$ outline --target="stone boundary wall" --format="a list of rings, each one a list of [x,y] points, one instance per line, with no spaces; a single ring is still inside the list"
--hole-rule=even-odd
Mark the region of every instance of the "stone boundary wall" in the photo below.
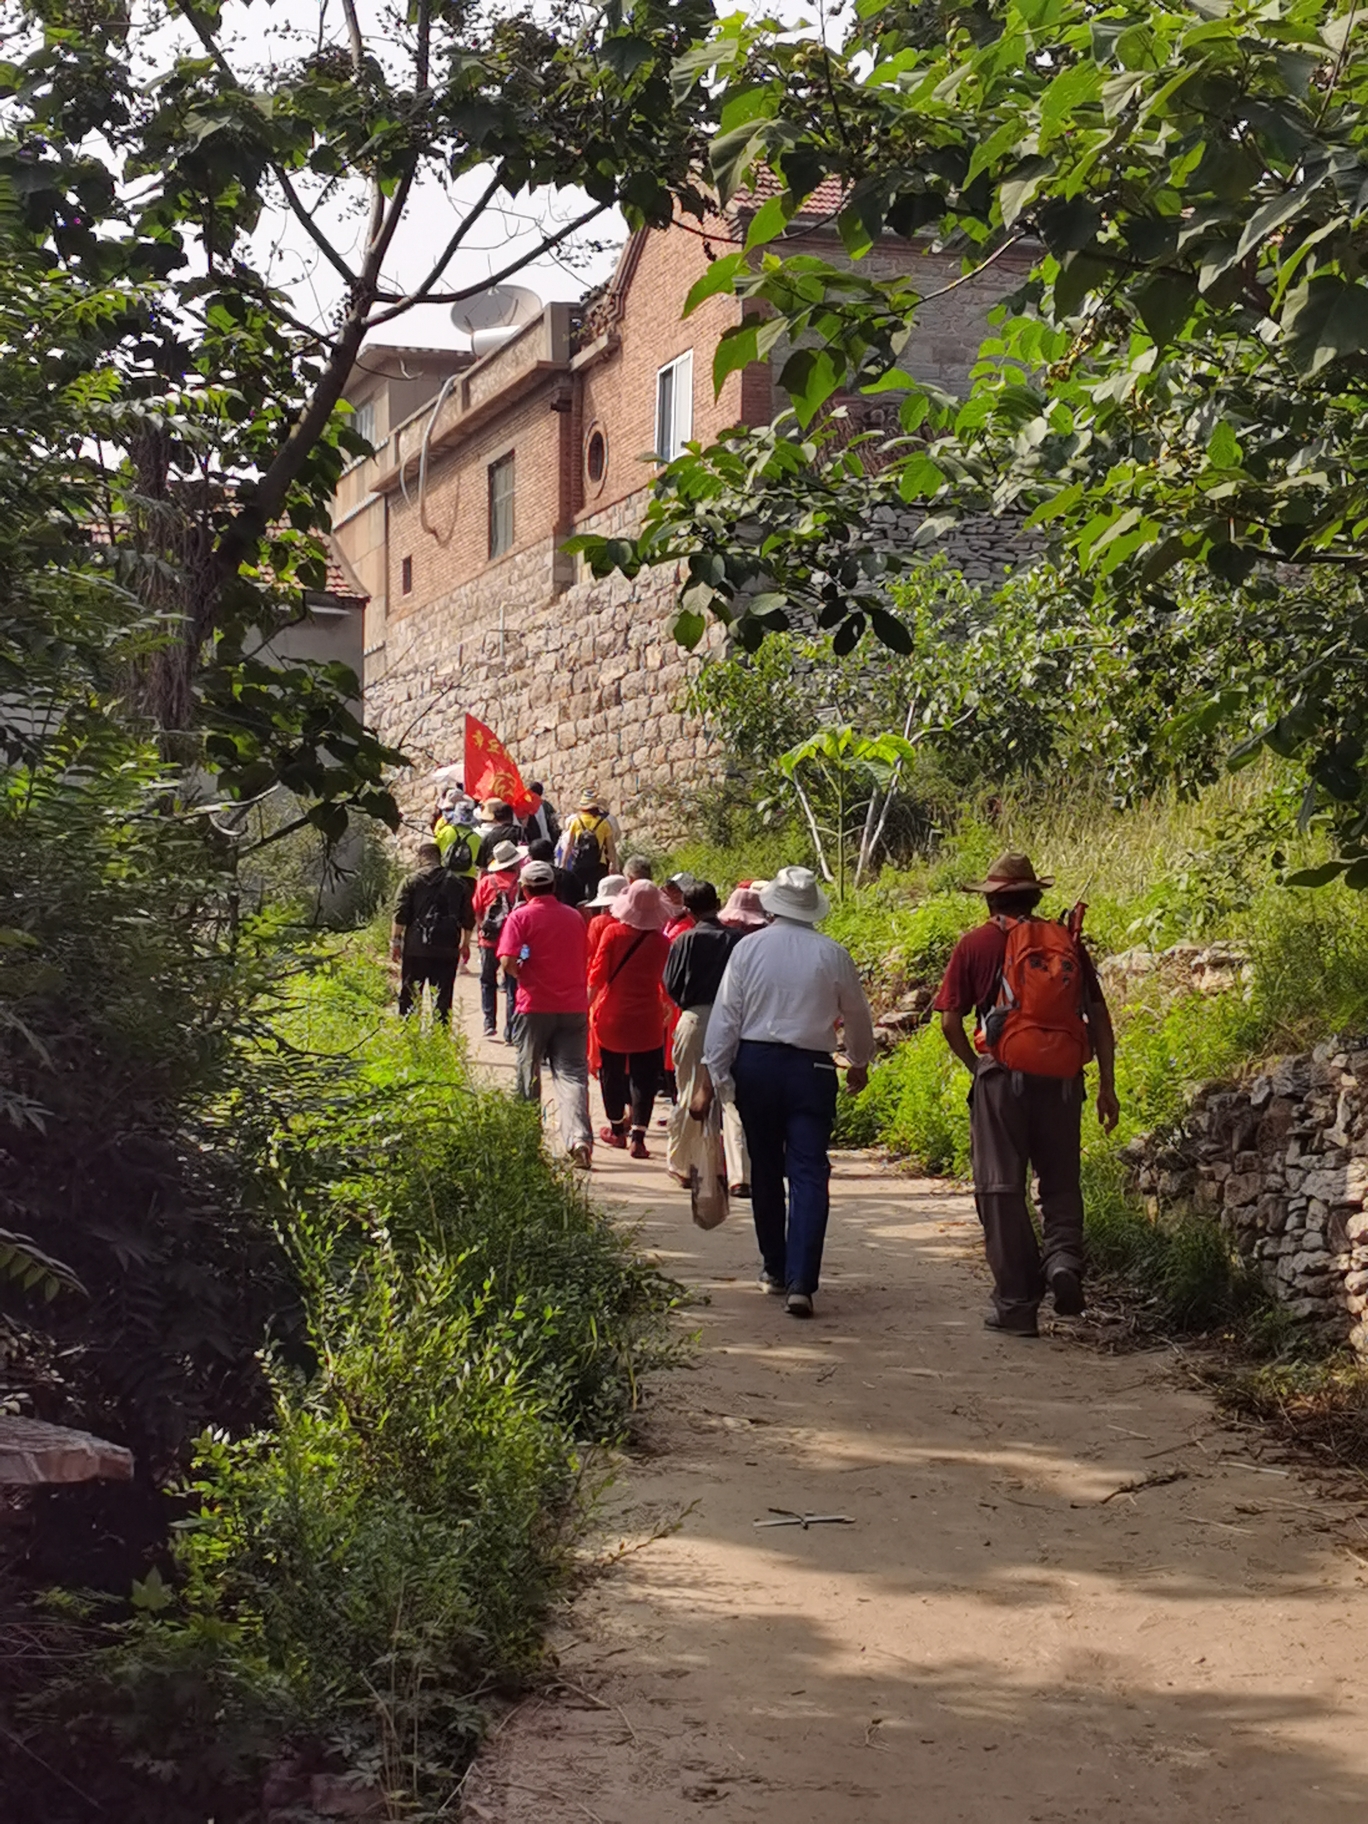
[[[1153,1215],[1169,1205],[1186,1205],[1218,1217],[1222,1226],[1280,1303],[1294,1316],[1315,1324],[1368,1359],[1368,1037],[1327,1041],[1309,1054],[1278,1059],[1248,1083],[1205,1085],[1176,1131],[1134,1142],[1122,1154]]]
[[[725,651],[725,629],[714,623],[695,655],[687,654],[671,636],[683,568],[671,565],[596,580],[548,537],[514,554],[497,570],[456,586],[419,611],[388,619],[383,663],[368,662],[365,690],[367,720],[382,738],[414,756],[414,771],[396,786],[402,807],[416,825],[430,805],[426,777],[435,766],[461,761],[464,712],[486,721],[509,747],[525,778],[540,778],[562,812],[592,785],[637,836],[667,843],[679,837],[680,804],[714,775],[723,758],[684,705],[687,684],[707,657]],[[936,546],[970,581],[992,585],[1008,568],[1031,560],[1037,545],[1010,523],[974,518]],[[580,529],[611,537],[635,535],[649,495],[643,490],[580,522]]]
[[[558,556],[552,539],[511,559],[495,606],[485,578],[457,588],[428,612],[389,623],[386,670],[367,679],[367,717],[383,738],[402,746],[415,758],[414,773],[397,787],[405,812],[420,817],[428,806],[427,774],[434,765],[460,762],[466,711],[491,725],[513,754],[525,778],[540,778],[563,815],[583,788],[595,787],[632,833],[663,841],[675,836],[679,795],[704,781],[715,762],[712,744],[682,707],[686,686],[707,652],[723,646],[723,629],[713,628],[696,655],[689,655],[670,637],[679,581],[673,565],[597,580],[586,573],[550,596],[546,583]],[[643,501],[635,496],[608,509],[587,526],[610,537],[636,532]]]

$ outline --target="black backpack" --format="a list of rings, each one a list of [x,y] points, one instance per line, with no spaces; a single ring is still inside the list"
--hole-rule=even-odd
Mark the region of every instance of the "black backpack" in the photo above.
[[[496,946],[505,922],[512,910],[512,902],[510,894],[505,890],[501,890],[487,910],[481,923],[480,932],[481,939],[488,944]]]
[[[459,910],[451,909],[453,898],[460,898],[450,892],[454,878],[443,874],[437,878],[422,909],[417,916],[414,927],[415,949],[428,954],[454,954],[459,950],[462,933],[462,920]]]
[[[569,872],[597,887],[598,877],[602,867],[602,852],[598,832],[602,827],[603,819],[592,828],[584,827],[577,833],[567,858]]]

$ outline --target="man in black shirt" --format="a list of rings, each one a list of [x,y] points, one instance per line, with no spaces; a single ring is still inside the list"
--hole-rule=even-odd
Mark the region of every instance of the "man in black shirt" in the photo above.
[[[391,933],[391,956],[402,968],[398,1007],[401,1017],[410,1014],[425,985],[431,984],[434,996],[434,1019],[440,1023],[449,1024],[456,971],[462,945],[475,926],[470,878],[446,870],[437,844],[425,843],[418,848],[418,870],[406,879],[398,895]]]
[[[576,908],[591,895],[586,884],[570,871],[554,863],[555,846],[553,840],[538,838],[528,842],[528,860],[545,862],[552,865],[554,878],[554,895],[560,903]]]
[[[672,1039],[678,1099],[670,1117],[666,1166],[677,1178],[684,1179],[682,1146],[689,1121],[688,1109],[703,1070],[703,1052],[709,1018],[732,951],[744,936],[718,923],[721,904],[713,884],[697,881],[684,890],[684,905],[697,922],[672,942],[664,973],[665,991],[682,1011]],[[731,1194],[749,1195],[749,1160],[740,1118],[733,1100],[723,1104],[723,1139]]]
[[[511,807],[503,800],[488,802],[485,808],[486,816],[491,820],[481,840],[476,857],[476,865],[481,872],[488,870],[494,849],[506,841],[520,847],[523,839],[523,833]]]

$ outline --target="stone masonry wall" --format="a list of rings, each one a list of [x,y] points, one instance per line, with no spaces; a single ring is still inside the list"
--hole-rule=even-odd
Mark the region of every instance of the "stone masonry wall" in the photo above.
[[[416,761],[408,808],[417,814],[427,806],[426,770],[462,758],[463,718],[467,710],[492,726],[512,751],[525,778],[541,778],[557,807],[571,806],[578,791],[593,786],[635,833],[664,838],[676,832],[673,812],[679,791],[706,776],[710,742],[681,710],[685,686],[702,658],[688,656],[669,636],[679,581],[672,567],[598,580],[586,578],[548,599],[553,540],[513,558],[500,616],[491,616],[481,580],[452,591],[437,612],[390,625],[387,670],[368,685],[368,714],[383,738],[403,745]],[[633,532],[639,522],[641,498],[621,501],[588,524],[609,537]],[[720,628],[709,641],[721,645]]]
[[[1279,1059],[1246,1085],[1214,1084],[1204,1087],[1180,1128],[1160,1141],[1138,1141],[1126,1150],[1135,1181],[1153,1211],[1174,1203],[1213,1213],[1280,1302],[1295,1316],[1322,1326],[1331,1336],[1349,1339],[1359,1354],[1368,1358],[1368,1038],[1328,1041],[1310,1054]]]
[[[721,626],[713,626],[695,655],[684,653],[670,634],[681,578],[675,566],[593,580],[581,564],[579,580],[556,594],[551,589],[558,539],[545,537],[505,560],[497,606],[484,575],[451,589],[426,612],[389,621],[384,670],[367,672],[367,717],[380,735],[414,756],[414,774],[399,796],[415,817],[427,810],[426,772],[461,758],[465,711],[490,724],[510,748],[525,778],[540,778],[559,807],[588,785],[596,788],[634,831],[663,841],[677,837],[679,797],[707,781],[717,750],[683,706],[687,685],[705,658],[721,651],[726,640]],[[1033,555],[1029,538],[1015,545],[999,521],[968,522],[938,547],[972,582],[995,583],[1010,564]],[[634,535],[645,503],[644,491],[580,522],[580,528],[611,537]]]

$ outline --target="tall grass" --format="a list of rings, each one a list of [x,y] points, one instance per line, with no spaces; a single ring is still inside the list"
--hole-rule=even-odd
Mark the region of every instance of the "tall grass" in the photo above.
[[[1188,1215],[1153,1221],[1126,1189],[1118,1149],[1130,1140],[1178,1121],[1201,1082],[1238,1076],[1272,1054],[1305,1048],[1334,1032],[1368,1032],[1368,902],[1340,885],[1311,891],[1278,885],[1272,851],[1281,850],[1281,866],[1303,865],[1318,856],[1316,839],[1294,833],[1286,787],[1268,766],[1220,782],[1190,802],[1162,796],[1128,811],[1038,794],[1004,798],[990,821],[970,809],[934,857],[837,906],[826,926],[856,955],[875,990],[912,981],[935,982],[955,935],[982,916],[982,902],[951,889],[974,878],[1001,847],[1021,847],[1057,879],[1041,910],[1050,915],[1080,898],[1089,902],[1087,931],[1098,956],[1141,945],[1227,940],[1249,956],[1253,979],[1217,996],[1174,995],[1147,979],[1113,999],[1121,1123],[1111,1139],[1085,1114],[1084,1181],[1091,1254],[1098,1266],[1129,1278],[1159,1323],[1183,1329],[1254,1323],[1281,1337],[1264,1295],[1215,1222]],[[967,1081],[934,1024],[916,1033],[874,1069],[868,1089],[842,1110],[841,1136],[847,1144],[884,1144],[924,1171],[969,1175]]]
[[[331,967],[300,976],[276,1017],[277,1042],[296,1065],[297,1094],[239,1114],[271,1123],[282,1243],[295,1268],[304,1322],[286,1349],[267,1346],[272,1422],[250,1436],[201,1438],[172,1580],[141,1592],[144,1613],[109,1660],[84,1736],[162,1758],[185,1797],[206,1786],[216,1804],[249,1787],[262,1757],[287,1736],[372,1775],[393,1808],[423,1807],[449,1791],[479,1731],[479,1697],[536,1665],[550,1607],[565,1584],[596,1485],[595,1454],[624,1433],[643,1368],[661,1357],[670,1289],[543,1148],[535,1110],[474,1083],[459,1043],[388,1016],[389,984],[370,950],[344,946]],[[188,1719],[215,1715],[212,1735],[195,1747]]]

